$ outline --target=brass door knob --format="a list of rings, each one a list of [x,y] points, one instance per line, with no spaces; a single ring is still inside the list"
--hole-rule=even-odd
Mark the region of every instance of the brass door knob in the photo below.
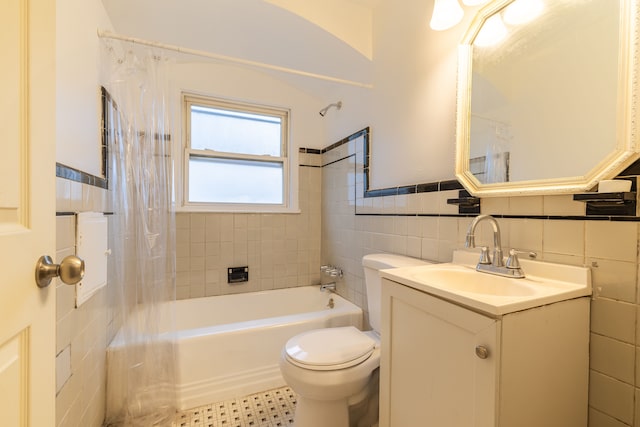
[[[82,280],[85,270],[85,264],[83,260],[74,255],[70,255],[64,258],[60,264],[54,264],[50,256],[46,255],[40,257],[36,265],[35,274],[36,285],[42,289],[50,285],[52,278],[59,276],[62,282],[69,285],[74,285]]]
[[[489,350],[484,346],[477,346],[475,349],[475,353],[477,356],[478,357],[482,359],[487,359],[489,356]]]

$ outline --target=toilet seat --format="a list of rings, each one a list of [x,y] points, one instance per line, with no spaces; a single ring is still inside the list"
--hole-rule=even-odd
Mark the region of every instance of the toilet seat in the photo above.
[[[335,370],[348,368],[361,363],[370,357],[376,346],[376,341],[353,326],[344,327],[320,329],[302,333],[288,340],[285,346],[285,353],[288,361],[297,366],[312,370]]]

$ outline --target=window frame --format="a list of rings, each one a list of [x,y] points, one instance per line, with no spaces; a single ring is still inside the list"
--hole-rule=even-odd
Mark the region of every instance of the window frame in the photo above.
[[[279,213],[292,213],[299,212],[295,195],[297,188],[294,181],[297,176],[291,168],[292,152],[290,143],[291,111],[287,108],[227,99],[212,96],[183,92],[181,96],[182,123],[183,135],[181,173],[175,175],[180,176],[180,181],[176,186],[179,191],[179,205],[176,210],[181,211]],[[227,160],[254,161],[273,163],[281,163],[283,178],[282,185],[283,203],[279,204],[253,203],[195,202],[189,201],[189,162],[192,157]],[[209,150],[191,149],[191,105],[196,106],[277,117],[281,120],[280,156],[247,154]]]

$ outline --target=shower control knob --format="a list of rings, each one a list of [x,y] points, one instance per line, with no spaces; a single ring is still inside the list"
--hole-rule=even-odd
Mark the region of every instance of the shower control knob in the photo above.
[[[479,346],[475,347],[475,354],[481,359],[487,359],[489,356],[489,350],[484,346]]]
[[[64,258],[60,264],[54,264],[50,256],[46,255],[40,257],[36,265],[35,274],[36,285],[41,288],[47,287],[53,278],[59,276],[62,282],[69,285],[74,285],[83,279],[85,271],[85,264],[83,260],[74,255],[70,255]]]

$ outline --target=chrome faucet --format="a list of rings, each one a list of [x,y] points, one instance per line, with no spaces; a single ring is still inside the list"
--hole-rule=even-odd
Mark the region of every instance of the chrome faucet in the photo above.
[[[466,234],[465,247],[470,248],[475,248],[475,230],[478,224],[484,220],[489,221],[493,229],[493,241],[494,249],[492,259],[489,255],[487,247],[482,247],[480,259],[476,267],[477,271],[509,277],[516,278],[523,278],[524,274],[519,263],[516,252],[512,250],[505,266],[503,259],[503,253],[501,243],[501,235],[499,226],[497,220],[493,217],[489,215],[478,215],[471,223]]]
[[[334,279],[343,277],[343,272],[340,268],[330,265],[323,265],[319,268],[323,274],[330,277]],[[328,291],[331,293],[336,293],[337,289],[336,282],[321,283],[320,291],[325,292],[323,291]]]
[[[497,267],[504,266],[501,242],[501,235],[498,223],[495,218],[489,215],[479,215],[471,222],[466,235],[465,247],[470,248],[475,248],[475,230],[478,224],[484,220],[490,221],[493,229],[493,240],[494,244],[493,263],[487,253],[486,247],[483,247],[483,251],[480,262],[482,264],[492,264]]]
[[[338,267],[337,267],[330,265],[324,265],[320,267],[321,272],[331,277],[336,278],[334,277],[342,278],[343,276],[343,270]]]

